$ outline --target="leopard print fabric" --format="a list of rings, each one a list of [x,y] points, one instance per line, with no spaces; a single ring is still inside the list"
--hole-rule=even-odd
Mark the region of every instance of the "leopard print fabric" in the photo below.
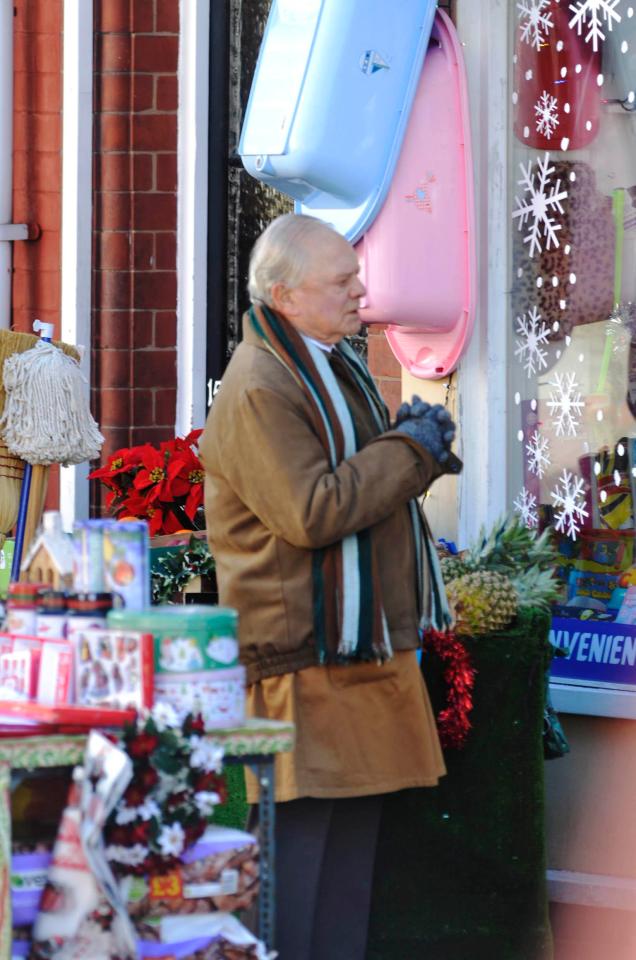
[[[594,171],[583,162],[555,161],[549,185],[555,185],[558,179],[569,195],[562,203],[564,214],[557,212],[553,220],[562,226],[558,232],[559,248],[545,250],[531,259],[523,242],[524,229],[514,231],[512,301],[513,319],[536,306],[544,323],[548,326],[550,340],[559,340],[571,333],[572,327],[607,319],[612,311],[613,299],[615,238],[611,199],[597,192]]]

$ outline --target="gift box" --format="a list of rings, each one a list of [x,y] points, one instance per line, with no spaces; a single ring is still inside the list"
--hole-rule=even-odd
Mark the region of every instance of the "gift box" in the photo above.
[[[24,649],[0,654],[0,698],[19,701],[27,701],[35,695],[37,684],[37,657],[33,650]]]
[[[126,709],[139,709],[151,706],[153,697],[153,634],[136,631],[121,631],[105,629],[87,629],[80,633],[74,646],[76,699],[79,704],[116,707]]]
[[[55,705],[68,703],[70,698],[72,675],[72,649],[70,644],[66,641],[50,639],[43,642],[41,651],[37,691],[37,701],[42,704]]]
[[[207,728],[240,726],[245,721],[245,670],[238,663],[238,643],[236,639],[237,613],[229,608],[190,605],[153,607],[138,611],[123,609],[110,611],[106,620],[111,629],[136,630],[152,633],[154,640],[154,700],[170,703],[182,718],[189,712],[202,713]]]
[[[77,592],[112,592],[117,594],[125,606],[131,609],[140,609],[150,604],[150,579],[148,526],[144,521],[120,522],[113,520],[89,520],[75,523],[73,534],[74,562],[74,585]]]

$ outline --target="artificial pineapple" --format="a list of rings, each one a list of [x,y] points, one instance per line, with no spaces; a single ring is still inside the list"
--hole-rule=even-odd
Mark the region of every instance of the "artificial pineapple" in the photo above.
[[[519,516],[514,514],[495,524],[488,535],[482,527],[478,544],[463,553],[462,558],[467,569],[487,569],[513,576],[519,571],[534,567],[544,570],[553,568],[556,560],[556,552],[551,540],[551,529],[546,529],[539,537],[535,531],[526,527]]]
[[[466,563],[461,554],[444,556],[440,562],[443,581],[446,585],[451,581],[460,577],[472,570]]]
[[[446,585],[446,591],[449,604],[455,618],[455,633],[476,636],[499,630],[508,625],[516,616],[518,605],[517,592],[510,578],[499,573],[487,570],[479,570],[461,575]]]

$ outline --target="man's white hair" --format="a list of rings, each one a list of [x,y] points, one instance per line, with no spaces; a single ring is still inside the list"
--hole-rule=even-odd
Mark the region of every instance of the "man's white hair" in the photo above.
[[[326,231],[336,233],[330,225],[319,219],[305,215],[291,213],[279,217],[270,223],[255,243],[250,257],[248,283],[248,290],[251,302],[261,302],[272,307],[271,292],[272,286],[277,283],[282,283],[291,289],[299,285],[305,277],[308,267],[308,241],[311,237]]]

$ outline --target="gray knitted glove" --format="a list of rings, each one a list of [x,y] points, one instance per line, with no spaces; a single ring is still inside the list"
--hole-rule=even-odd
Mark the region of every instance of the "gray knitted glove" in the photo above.
[[[403,403],[397,411],[395,430],[408,435],[431,453],[440,463],[444,463],[448,459],[451,445],[455,437],[455,425],[451,418],[449,412],[440,404],[430,405],[415,395],[411,404]]]

